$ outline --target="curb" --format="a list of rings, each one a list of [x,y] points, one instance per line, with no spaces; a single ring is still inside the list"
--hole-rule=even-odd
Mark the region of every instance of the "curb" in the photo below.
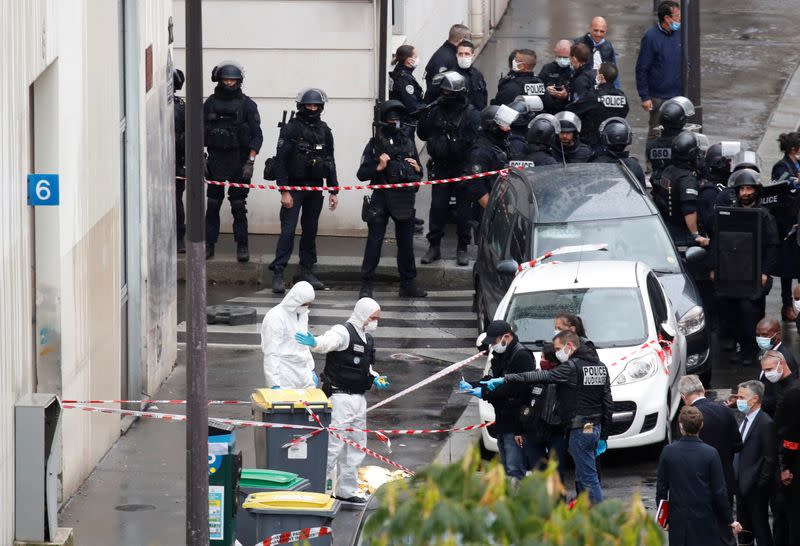
[[[777,142],[778,136],[782,133],[796,131],[800,122],[800,63],[787,81],[777,105],[771,114],[765,131],[757,150],[765,169],[768,169],[782,157]]]

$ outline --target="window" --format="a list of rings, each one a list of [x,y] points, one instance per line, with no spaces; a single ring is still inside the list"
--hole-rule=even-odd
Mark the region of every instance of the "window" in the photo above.
[[[655,324],[659,325],[668,320],[667,306],[660,283],[653,273],[649,273],[647,279],[647,288],[651,307],[653,311]]]
[[[530,222],[519,213],[515,219],[511,236],[509,252],[510,257],[519,263],[527,261],[528,235],[530,232]]]
[[[516,201],[513,190],[506,184],[498,190],[493,217],[489,230],[490,247],[492,251],[497,257],[504,258],[507,242],[513,226],[512,219],[516,209]]]

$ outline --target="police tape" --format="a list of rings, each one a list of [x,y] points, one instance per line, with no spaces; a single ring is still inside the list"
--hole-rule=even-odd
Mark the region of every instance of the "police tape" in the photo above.
[[[289,191],[341,191],[408,188],[470,181],[496,175],[506,176],[511,168],[522,170],[525,166],[515,166],[513,167],[500,169],[448,178],[423,181],[387,184],[363,184],[339,186],[318,186],[258,184],[211,180],[205,179],[206,184],[211,185],[235,187],[236,188]],[[178,180],[186,180],[186,177],[174,177]]]
[[[276,546],[282,544],[286,544],[326,536],[333,536],[332,528],[328,527],[313,527],[294,531],[275,534],[252,546]]]
[[[82,401],[76,400],[65,400],[60,401],[65,404],[78,404],[82,405],[101,404],[140,404],[149,405],[153,404],[176,405],[186,405],[188,400],[174,399],[169,399],[159,400],[153,399],[131,400],[86,400]],[[252,401],[236,400],[209,400],[206,405],[251,405]]]
[[[591,244],[568,246],[558,248],[548,252],[543,255],[528,262],[519,264],[517,268],[518,273],[526,270],[532,268],[539,266],[543,261],[548,259],[553,256],[575,253],[602,251],[608,250],[608,244],[603,243],[601,244]]]

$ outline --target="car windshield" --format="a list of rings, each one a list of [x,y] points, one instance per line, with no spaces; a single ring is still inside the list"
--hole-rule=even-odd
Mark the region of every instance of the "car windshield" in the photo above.
[[[533,249],[537,256],[560,247],[581,244],[608,243],[608,252],[592,252],[560,255],[557,259],[563,262],[569,262],[581,260],[633,260],[643,262],[656,272],[663,273],[680,273],[681,269],[678,257],[666,231],[655,216],[563,223],[541,224],[535,225]]]
[[[640,293],[636,288],[584,288],[582,289],[556,290],[515,294],[511,299],[506,318],[513,328],[518,337],[523,343],[540,347],[543,343],[551,340],[554,334],[554,319],[557,314],[564,312],[580,316],[583,321],[587,336],[599,348],[623,347],[637,345],[646,341],[648,331]]]

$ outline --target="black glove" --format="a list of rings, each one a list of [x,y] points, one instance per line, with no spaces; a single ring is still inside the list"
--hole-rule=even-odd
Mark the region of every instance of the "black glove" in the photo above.
[[[254,160],[248,160],[244,165],[242,169],[242,179],[249,181],[252,177],[254,172]]]

